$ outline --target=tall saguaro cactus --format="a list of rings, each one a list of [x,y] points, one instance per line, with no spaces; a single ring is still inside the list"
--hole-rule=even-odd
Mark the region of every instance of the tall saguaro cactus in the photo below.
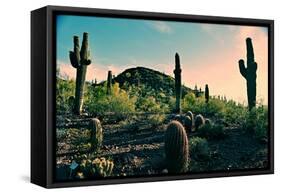
[[[74,46],[73,51],[70,51],[69,55],[72,66],[77,69],[76,72],[76,85],[75,96],[74,109],[74,113],[80,115],[82,111],[83,102],[84,86],[86,75],[87,70],[87,66],[91,64],[89,47],[88,38],[88,33],[84,32],[83,35],[82,46],[80,51],[79,41],[79,37],[74,35],[73,40]]]
[[[209,88],[207,83],[205,86],[205,102],[208,103],[209,101]]]
[[[176,113],[180,113],[181,112],[181,108],[180,103],[182,93],[181,84],[181,76],[180,59],[178,53],[176,53],[175,56],[175,67],[174,71],[175,79],[175,86],[176,102],[176,106],[175,111]]]
[[[107,94],[111,94],[112,82],[112,71],[108,71],[107,84]]]
[[[244,60],[242,59],[239,60],[239,67],[241,75],[246,79],[247,84],[247,88],[248,106],[249,110],[251,110],[256,104],[256,81],[257,73],[256,75],[257,68],[257,64],[254,59],[254,51],[251,38],[247,38],[246,40],[247,56],[247,67],[245,67]]]

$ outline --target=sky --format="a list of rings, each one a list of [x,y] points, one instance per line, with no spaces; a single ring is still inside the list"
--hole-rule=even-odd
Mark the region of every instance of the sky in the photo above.
[[[113,75],[117,75],[128,68],[139,66],[147,67],[164,73],[174,77],[173,72],[176,52],[180,55],[180,59],[182,71],[182,83],[188,87],[192,88],[196,85],[200,88],[204,89],[205,84],[209,84],[210,95],[225,95],[228,99],[232,99],[241,103],[247,104],[246,80],[242,76],[239,71],[238,60],[242,59],[246,60],[246,38],[251,36],[255,54],[255,59],[258,64],[257,75],[257,101],[266,105],[268,101],[268,32],[267,27],[227,25],[200,23],[148,20],[129,19],[82,16],[58,15],[57,18],[57,66],[60,70],[61,76],[75,79],[76,73],[76,69],[71,66],[69,58],[69,51],[73,49],[73,36],[76,35],[80,37],[80,47],[84,31],[89,33],[89,42],[91,54],[92,64],[88,66],[86,80],[90,81],[96,79],[98,82],[106,79],[108,70],[112,71]]]

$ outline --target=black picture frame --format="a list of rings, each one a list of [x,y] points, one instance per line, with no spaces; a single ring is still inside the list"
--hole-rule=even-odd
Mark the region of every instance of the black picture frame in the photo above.
[[[162,13],[117,10],[86,8],[51,6],[47,6],[31,12],[31,182],[38,185],[48,188],[80,186],[144,182],[176,180],[202,178],[223,177],[249,175],[270,174],[274,174],[274,78],[274,21],[270,20],[241,18],[223,17]],[[55,152],[54,144],[55,134],[55,96],[56,70],[54,64],[56,64],[56,48],[55,44],[56,40],[55,31],[56,33],[55,16],[58,14],[83,15],[92,16],[154,20],[179,21],[202,23],[229,24],[236,25],[251,25],[268,27],[269,44],[268,49],[268,80],[269,134],[268,133],[269,141],[269,159],[269,164],[267,169],[242,170],[227,172],[221,172],[203,173],[184,175],[171,175],[147,177],[136,177],[78,181],[66,182],[55,182],[54,175],[55,166],[54,162]]]

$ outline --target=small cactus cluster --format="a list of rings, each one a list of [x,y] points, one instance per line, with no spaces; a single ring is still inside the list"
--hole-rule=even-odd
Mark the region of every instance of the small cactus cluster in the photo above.
[[[199,115],[196,115],[194,123],[195,127],[195,131],[196,129],[197,131],[200,126],[205,124],[205,120],[203,116],[201,114],[197,114]]]
[[[102,145],[103,137],[103,131],[100,121],[96,118],[92,118],[94,119],[91,119],[89,123],[89,127],[91,132],[90,143],[91,141],[91,149],[94,151],[98,151]]]
[[[190,116],[190,114],[185,116],[186,115],[179,115],[181,114],[174,115],[176,116],[171,119],[174,120],[175,120],[179,122],[183,125],[185,129],[187,134],[191,133],[192,128],[193,124],[193,117],[192,112]]]
[[[114,165],[113,161],[105,159],[104,157],[100,157],[102,158],[97,158],[93,160],[88,159],[86,160],[82,160],[80,166],[79,170],[77,172],[77,178],[81,179],[85,178],[96,177],[107,177],[112,175],[112,170],[113,172]]]
[[[76,74],[76,82],[75,99],[74,110],[73,110],[75,114],[80,115],[82,111],[83,101],[85,78],[86,79],[87,66],[91,64],[89,47],[88,38],[88,33],[84,32],[83,37],[81,49],[80,51],[79,41],[79,37],[74,35],[73,40],[74,46],[73,51],[69,52],[70,61],[73,67],[77,69]]]
[[[165,142],[165,151],[167,163],[167,165],[169,173],[183,173],[187,171],[188,170],[189,156],[189,152],[188,139],[184,128],[180,122],[176,121],[171,121],[168,125],[166,130],[164,144]]]

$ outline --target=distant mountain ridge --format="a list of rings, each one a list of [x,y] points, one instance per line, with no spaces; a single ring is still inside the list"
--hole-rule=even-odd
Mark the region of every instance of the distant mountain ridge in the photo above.
[[[167,94],[168,95],[173,95],[175,91],[175,80],[174,78],[170,76],[155,70],[144,67],[134,67],[136,68],[131,68],[127,69],[115,77],[113,79],[114,82],[118,82],[121,88],[122,87],[123,87],[125,83],[132,85],[138,86],[139,85],[145,85],[145,86],[155,90],[156,91],[163,92]],[[184,96],[188,91],[192,91],[193,90],[185,86],[182,86],[182,96]]]

